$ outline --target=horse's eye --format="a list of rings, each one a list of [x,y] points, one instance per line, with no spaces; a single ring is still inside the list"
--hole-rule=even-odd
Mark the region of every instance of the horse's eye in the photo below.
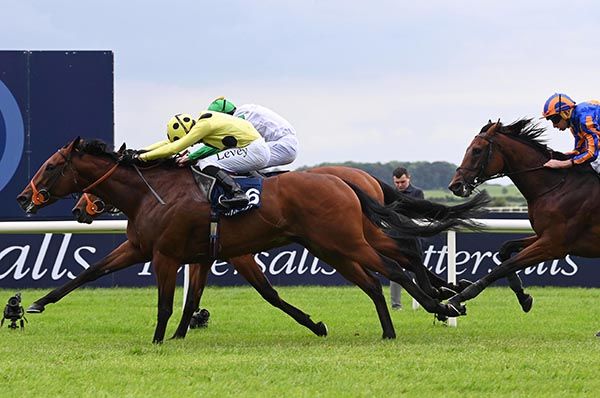
[[[56,166],[53,164],[48,164],[46,168],[47,171],[53,171],[51,170],[55,169]]]
[[[482,151],[482,149],[480,148],[474,148],[473,147],[472,152],[474,156],[478,156],[481,155]]]

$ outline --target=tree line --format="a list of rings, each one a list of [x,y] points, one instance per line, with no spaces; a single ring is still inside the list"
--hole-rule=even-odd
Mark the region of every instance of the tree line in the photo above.
[[[339,165],[361,169],[383,181],[391,184],[393,172],[397,167],[404,167],[410,172],[412,184],[424,190],[442,189],[446,189],[456,170],[457,166],[451,163],[442,161],[430,162],[425,161],[409,162],[392,161],[385,163],[362,163],[349,161],[342,163],[323,163],[309,167],[329,166],[334,166]],[[302,167],[297,170],[302,170],[307,169],[308,167]]]

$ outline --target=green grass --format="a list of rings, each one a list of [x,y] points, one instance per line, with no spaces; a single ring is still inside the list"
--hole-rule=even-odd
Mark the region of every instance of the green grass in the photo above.
[[[468,316],[459,319],[457,329],[432,323],[432,316],[421,310],[392,312],[398,338],[393,341],[380,340],[381,330],[371,301],[356,287],[325,288],[313,287],[278,288],[282,296],[329,326],[329,336],[320,339],[262,300],[251,288],[207,288],[203,305],[212,312],[208,329],[190,331],[186,340],[167,341],[159,347],[151,344],[155,321],[156,289],[83,289],[75,292],[59,303],[48,306],[42,315],[29,314],[25,332],[0,329],[0,396],[38,397],[68,396],[159,396],[163,397],[222,396],[369,396],[459,397],[470,396],[596,396],[600,390],[600,339],[594,335],[600,328],[600,289],[530,288],[536,300],[531,314],[522,314],[512,293],[506,288],[490,288],[468,304]],[[181,293],[178,289],[176,308],[168,329],[170,337],[180,317]],[[25,307],[48,290],[25,290],[22,295]],[[2,303],[14,292],[0,289]],[[405,306],[410,307],[410,299],[404,295]]]

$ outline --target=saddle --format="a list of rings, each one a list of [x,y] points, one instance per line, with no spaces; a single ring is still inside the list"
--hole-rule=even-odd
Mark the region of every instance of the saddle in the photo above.
[[[222,215],[228,217],[247,212],[248,211],[260,207],[260,203],[262,188],[262,183],[264,176],[257,172],[253,172],[243,175],[231,175],[246,193],[250,200],[248,206],[241,208],[229,208],[221,205],[219,200],[227,196],[225,191],[221,185],[217,184],[215,178],[202,172],[193,166],[191,170],[200,192],[208,199],[211,205],[211,211],[215,213],[219,216]]]

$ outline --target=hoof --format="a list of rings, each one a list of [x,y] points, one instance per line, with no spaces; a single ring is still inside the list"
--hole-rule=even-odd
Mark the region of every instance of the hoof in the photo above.
[[[519,299],[519,302],[524,312],[527,313],[531,310],[533,303],[534,300],[532,296],[528,294],[527,293],[523,299]]]
[[[45,309],[46,308],[42,305],[37,303],[33,303],[27,308],[26,312],[29,313],[42,313]]]
[[[461,292],[465,289],[473,284],[474,283],[466,279],[462,279],[458,281],[458,287]]]
[[[600,330],[596,335],[596,337],[599,337],[600,339]]]
[[[328,335],[328,329],[326,325],[322,322],[318,322],[316,325],[316,327],[315,334],[318,336],[324,337]]]
[[[462,316],[466,315],[466,306],[463,305],[459,303],[453,302],[448,302],[446,305],[446,315],[449,317],[455,317]]]
[[[434,314],[434,323],[435,325],[435,320],[445,323],[448,321],[448,317],[445,315],[437,313],[438,314]]]
[[[203,328],[207,327],[210,316],[210,315],[209,311],[205,309],[201,309],[200,311],[194,313],[191,319],[190,320],[189,329]]]
[[[386,335],[385,333],[382,335],[382,339],[387,340],[385,339],[390,340],[396,339],[396,335],[397,334],[393,333],[389,335]]]

